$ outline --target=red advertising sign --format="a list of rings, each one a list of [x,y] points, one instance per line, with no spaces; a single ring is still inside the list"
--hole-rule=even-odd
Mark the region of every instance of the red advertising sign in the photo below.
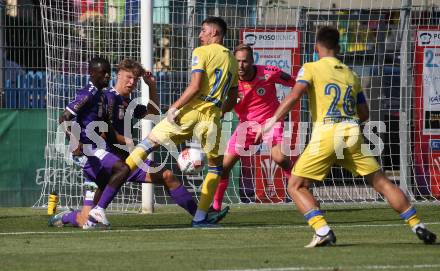
[[[275,66],[281,69],[285,72],[295,76],[300,68],[300,32],[295,28],[250,28],[240,30],[240,41],[253,47],[255,64],[260,65],[268,65]],[[260,153],[256,155],[255,164],[251,165],[252,170],[250,171],[255,179],[255,202],[284,202],[286,197],[286,181],[283,177],[282,171],[270,157],[270,151],[267,147],[262,146]],[[289,123],[286,123],[284,130],[291,136],[290,143],[290,152],[288,152],[291,159],[295,161],[299,153],[293,153],[292,150],[296,150],[295,145],[299,143],[297,137],[300,118],[300,104],[298,103],[289,115]],[[290,87],[286,87],[281,85],[276,85],[278,101],[281,101],[290,92]],[[249,176],[241,176],[247,179],[249,179]]]
[[[418,28],[417,33],[415,68],[416,73],[415,77],[416,93],[414,99],[415,110],[414,115],[414,136],[415,144],[414,153],[416,176],[416,181],[418,189],[422,195],[432,195],[440,199],[440,164],[440,27],[436,26],[426,26]]]

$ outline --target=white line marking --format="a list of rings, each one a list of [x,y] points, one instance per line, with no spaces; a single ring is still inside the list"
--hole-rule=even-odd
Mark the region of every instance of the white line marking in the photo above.
[[[440,264],[424,264],[422,265],[378,265],[356,266],[331,266],[323,267],[325,266],[312,267],[308,267],[300,266],[296,267],[276,268],[251,269],[231,269],[213,270],[209,271],[291,271],[314,270],[341,270],[350,269],[350,270],[354,269],[359,270],[374,270],[403,269],[418,269],[435,268],[439,268]]]
[[[0,236],[17,235],[49,234],[76,234],[96,232],[105,233],[114,233],[137,232],[155,232],[183,230],[186,231],[211,230],[238,230],[261,229],[282,229],[309,228],[309,226],[303,225],[283,225],[281,226],[255,226],[233,227],[205,228],[164,228],[142,229],[132,229],[110,230],[89,230],[61,231],[44,231],[22,232],[0,232]],[[370,225],[366,224],[348,225],[333,225],[332,228],[358,228],[381,227],[399,227],[403,226],[408,227],[406,224],[400,223],[398,224],[386,224]],[[440,222],[431,222],[429,223],[423,223],[426,225],[440,225]]]

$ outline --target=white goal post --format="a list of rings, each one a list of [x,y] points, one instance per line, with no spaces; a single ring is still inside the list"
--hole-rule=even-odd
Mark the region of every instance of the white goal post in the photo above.
[[[35,206],[46,206],[48,195],[54,190],[60,195],[60,207],[80,207],[82,198],[82,174],[80,169],[72,163],[63,134],[57,129],[59,116],[67,103],[87,80],[86,62],[93,56],[102,55],[110,59],[113,68],[121,59],[128,57],[141,61],[145,68],[153,70],[157,79],[161,111],[165,112],[187,86],[189,80],[190,52],[199,45],[198,34],[202,20],[209,16],[221,16],[228,24],[226,46],[231,49],[241,42],[253,42],[257,64],[273,64],[294,75],[305,62],[313,61],[313,46],[317,28],[323,25],[333,25],[339,29],[341,36],[341,52],[338,57],[359,75],[370,107],[370,120],[385,124],[386,130],[366,129],[365,135],[368,139],[377,138],[383,151],[377,157],[387,176],[402,188],[413,201],[438,202],[440,195],[440,105],[429,101],[435,98],[435,87],[440,88],[440,70],[432,68],[440,65],[440,41],[433,40],[440,31],[440,9],[438,1],[357,0],[343,1],[282,0],[278,1],[260,0],[158,0],[152,1],[124,0],[69,1],[61,0],[40,0],[45,41],[48,89],[46,167],[36,175],[42,185],[41,195]],[[286,192],[286,182],[269,156],[266,148],[262,147],[260,153],[240,161],[232,170],[229,187],[224,198],[225,203],[286,203],[291,201]],[[355,177],[339,167],[333,167],[326,181],[312,187],[313,192],[321,202],[338,203],[355,203],[384,202],[383,197],[370,188],[363,178]],[[111,210],[153,212],[155,204],[173,204],[164,187],[126,184],[110,206]],[[307,142],[311,127],[307,100],[303,99],[298,109],[290,115],[284,134],[287,139],[299,135],[290,150],[302,150]],[[154,153],[154,160],[166,160],[168,168],[173,169],[197,200],[204,172],[199,176],[182,176],[164,148]],[[225,116],[222,129],[221,150],[225,149],[227,140],[238,122],[232,113]],[[296,46],[278,41],[258,43],[259,35],[276,39],[274,32],[298,37]],[[136,138],[143,138],[151,125],[143,121]],[[146,86],[142,85],[138,93],[144,102],[148,100]],[[289,89],[278,87],[277,94],[281,100]],[[366,140],[372,150],[376,145],[370,140]]]
[[[140,6],[140,20],[141,24],[140,29],[141,33],[140,46],[141,46],[140,53],[141,62],[146,69],[153,72],[153,6],[152,1],[141,1]],[[154,193],[153,184],[149,183],[142,184],[142,197],[141,204],[143,213],[154,213]],[[148,87],[142,80],[141,95],[141,104],[147,104],[150,100]],[[151,130],[154,124],[150,120],[146,120],[144,124],[141,128],[142,130],[141,134],[142,138],[145,138]],[[153,154],[150,154],[150,158],[152,158]]]

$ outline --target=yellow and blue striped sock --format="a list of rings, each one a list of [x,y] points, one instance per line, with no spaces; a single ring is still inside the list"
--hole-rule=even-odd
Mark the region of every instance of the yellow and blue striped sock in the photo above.
[[[215,193],[222,174],[222,170],[223,170],[222,166],[209,166],[208,169],[208,173],[205,178],[203,182],[201,191],[200,200],[198,205],[198,209],[202,210],[207,212],[209,208],[212,203],[213,199]]]
[[[400,218],[402,218],[414,231],[416,227],[417,226],[421,224],[421,220],[418,218],[416,210],[412,205],[410,208],[400,214]]]
[[[310,210],[304,214],[305,219],[308,223],[315,231],[318,235],[323,236],[327,234],[330,230],[329,226],[328,226],[326,221],[321,210],[317,209],[312,209]]]

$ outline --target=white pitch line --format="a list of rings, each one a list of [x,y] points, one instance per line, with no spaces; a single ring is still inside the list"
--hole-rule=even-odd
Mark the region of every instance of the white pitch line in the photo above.
[[[352,269],[359,270],[379,270],[400,269],[398,270],[405,269],[418,269],[435,268],[439,268],[440,264],[425,264],[421,265],[377,265],[355,266],[331,266],[323,267],[325,266],[311,267],[300,266],[296,267],[276,268],[249,269],[232,269],[212,270],[209,271],[297,271],[330,270],[343,270],[347,269],[354,270]]]
[[[310,228],[306,225],[283,225],[281,226],[255,226],[233,227],[204,228],[165,228],[143,229],[131,229],[109,230],[98,229],[94,230],[83,230],[67,231],[63,231],[61,228],[60,231],[44,231],[22,232],[0,232],[0,236],[16,235],[53,234],[77,234],[97,232],[102,233],[115,233],[138,232],[151,232],[174,231],[178,230],[181,231],[215,230],[238,230],[261,229],[281,229],[304,228]],[[343,225],[333,225],[332,228],[358,228],[381,227],[398,227],[403,226],[407,227],[407,225],[402,223],[397,224],[382,224],[374,225],[365,224]],[[423,223],[426,225],[439,225],[440,222],[431,222],[429,223]]]

